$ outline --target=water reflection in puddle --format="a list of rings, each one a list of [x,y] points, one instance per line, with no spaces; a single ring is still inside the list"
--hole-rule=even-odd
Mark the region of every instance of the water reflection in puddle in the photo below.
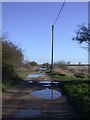
[[[57,84],[61,82],[53,82],[53,84]]]
[[[31,93],[31,95],[35,96],[35,97],[49,100],[56,99],[60,97],[61,97],[62,93],[61,95],[61,91],[60,93],[59,91],[52,89],[47,88],[43,90],[38,90]]]
[[[38,110],[28,109],[24,110],[23,110],[17,113],[16,112],[16,117],[19,118],[25,118],[34,117],[40,115],[42,113]]]
[[[54,85],[59,86],[57,85],[61,82],[49,81],[45,80],[47,81],[40,81],[39,83],[43,85],[44,86],[49,86]]]
[[[26,77],[31,78],[33,78],[42,77],[46,75],[43,73],[35,73],[37,74],[33,73],[35,74],[30,74]]]
[[[52,82],[50,81],[41,81],[38,83],[46,84],[50,84]]]
[[[51,84],[44,84],[43,86],[47,87],[51,86]]]
[[[27,83],[32,83],[34,81],[30,81]]]

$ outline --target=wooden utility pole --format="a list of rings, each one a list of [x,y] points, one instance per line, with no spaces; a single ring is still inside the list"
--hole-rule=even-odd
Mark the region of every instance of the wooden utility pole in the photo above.
[[[51,71],[53,71],[53,49],[54,37],[54,25],[52,25],[52,53],[51,66]]]

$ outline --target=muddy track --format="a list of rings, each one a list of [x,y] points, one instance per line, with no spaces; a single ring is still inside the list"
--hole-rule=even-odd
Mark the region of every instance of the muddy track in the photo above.
[[[37,83],[40,81],[48,80],[51,81],[51,79],[47,75],[42,77],[36,78],[26,78],[26,80],[11,89],[7,90],[9,91],[3,92],[2,98],[3,96],[3,106],[2,110],[3,120],[37,120],[46,120],[50,119],[54,120],[72,120],[76,119],[80,120],[81,119],[78,114],[73,107],[69,100],[67,96],[64,92],[60,87],[60,82],[57,87],[54,85],[53,84],[53,89],[58,91],[62,93],[62,96],[54,100],[52,98],[51,100],[38,98],[34,96],[31,94],[33,91],[46,89],[46,88],[51,89],[52,87],[52,86],[46,87],[48,86],[42,86],[44,85]],[[31,83],[29,83],[30,80],[34,81]]]

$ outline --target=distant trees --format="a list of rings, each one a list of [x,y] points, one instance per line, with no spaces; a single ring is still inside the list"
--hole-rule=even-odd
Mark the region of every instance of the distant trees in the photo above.
[[[72,63],[69,61],[65,64],[70,65]]]
[[[45,67],[49,68],[51,65],[47,62],[45,63],[43,63],[42,66]]]
[[[79,62],[79,65],[81,65],[81,62]]]
[[[33,61],[29,63],[31,64],[29,65],[33,66],[37,66],[38,65],[37,62]]]

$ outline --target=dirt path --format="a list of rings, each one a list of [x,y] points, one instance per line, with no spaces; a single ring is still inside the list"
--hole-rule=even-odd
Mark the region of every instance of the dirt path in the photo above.
[[[40,85],[38,82],[38,81],[42,81],[47,80],[51,81],[51,80],[46,74],[46,76],[38,78],[34,78],[33,81],[34,81],[31,85],[28,81],[33,79],[28,78],[20,84],[15,87],[11,89],[6,92],[3,92],[3,120],[11,120],[9,119],[15,120],[19,120],[23,119],[28,120],[28,119],[33,120],[39,120],[37,119],[44,120],[42,119],[48,120],[52,119],[53,120],[67,120],[80,119],[77,113],[74,109],[70,102],[69,102],[68,98],[65,94],[63,90],[59,87],[56,88],[56,87],[53,89],[60,91],[62,94],[62,96],[54,100],[49,100],[37,98],[31,94],[32,92],[36,90],[45,89],[45,86]]]

